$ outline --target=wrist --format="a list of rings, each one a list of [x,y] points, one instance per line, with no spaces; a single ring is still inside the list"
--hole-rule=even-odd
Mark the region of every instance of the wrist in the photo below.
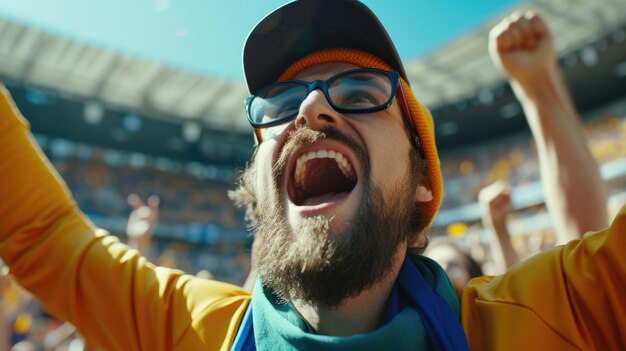
[[[506,229],[506,217],[501,217],[493,218],[495,217],[489,215],[485,215],[484,217],[483,215],[483,223],[488,227],[493,230],[497,233],[501,232],[503,228]]]
[[[534,100],[540,97],[549,91],[553,91],[556,85],[561,83],[561,79],[557,65],[556,64],[550,64],[534,70],[523,76],[509,79],[509,82],[515,95],[521,100],[529,99]]]

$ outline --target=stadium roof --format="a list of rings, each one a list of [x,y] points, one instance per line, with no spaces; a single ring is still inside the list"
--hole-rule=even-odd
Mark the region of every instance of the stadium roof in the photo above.
[[[406,70],[416,95],[430,108],[457,103],[460,100],[474,96],[483,89],[490,89],[503,81],[504,77],[495,67],[489,58],[487,48],[489,31],[505,14],[485,23],[476,30],[465,34],[425,58],[411,61],[406,64]],[[591,43],[608,32],[626,23],[626,2],[619,0],[574,1],[568,0],[536,0],[516,7],[521,10],[531,9],[541,14],[550,27],[560,56],[566,55],[572,51]]]
[[[243,102],[247,92],[243,83],[220,79],[131,57],[48,33],[14,22],[0,19],[0,76],[27,86],[37,87],[88,101],[98,101],[115,108],[136,112],[144,116],[179,121],[195,121],[213,129],[249,133],[249,127],[243,116]],[[472,133],[470,129],[440,125],[461,117],[448,113],[440,119],[438,111],[449,106],[464,106],[470,98],[487,106],[504,93],[503,77],[492,65],[487,52],[487,31],[503,16],[498,16],[477,29],[467,33],[424,58],[406,62],[407,72],[416,95],[430,108],[434,110],[438,129],[444,132],[438,136],[454,135],[459,140],[463,140],[462,133]],[[592,43],[604,35],[620,30],[614,37],[624,42],[624,30],[620,27],[626,25],[626,2],[619,0],[572,1],[564,0],[538,0],[519,6],[523,8],[533,8],[543,15],[551,27],[561,57]],[[491,134],[498,134],[497,124],[492,124]],[[473,124],[484,121],[473,120]]]

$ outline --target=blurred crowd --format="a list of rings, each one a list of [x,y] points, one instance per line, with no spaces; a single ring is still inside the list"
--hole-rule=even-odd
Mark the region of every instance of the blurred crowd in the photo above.
[[[487,185],[498,180],[506,180],[511,183],[513,188],[540,181],[539,166],[534,142],[529,135],[525,134],[489,142],[487,144],[468,148],[441,155],[441,163],[445,194],[441,209],[448,209],[476,202],[480,190]],[[626,158],[626,144],[622,141],[626,140],[626,113],[618,114],[611,112],[602,112],[585,120],[584,129],[591,152],[600,165],[616,160]],[[620,110],[625,110],[623,105]]]
[[[242,216],[237,215],[236,210],[227,197],[227,190],[233,187],[234,178],[223,180],[215,180],[194,175],[172,162],[170,167],[159,167],[155,164],[148,163],[139,167],[132,165],[126,154],[120,152],[120,161],[112,164],[103,157],[104,150],[92,146],[90,158],[81,158],[75,155],[60,157],[53,153],[49,155],[55,167],[65,180],[83,210],[88,213],[110,217],[126,217],[130,209],[126,204],[126,197],[133,192],[141,196],[156,195],[161,198],[161,220],[166,223],[185,223],[194,222],[209,223],[214,222],[225,228],[244,228]]]
[[[444,178],[446,195],[443,200],[442,211],[450,210],[476,204],[481,213],[470,220],[463,220],[442,226],[435,226],[430,230],[431,242],[426,254],[443,265],[456,287],[461,288],[471,278],[483,275],[500,275],[513,264],[560,244],[553,221],[542,201],[514,208],[511,194],[513,188],[540,189],[542,180],[534,139],[528,135],[516,135],[440,156]],[[609,198],[607,218],[613,218],[619,209],[626,205],[626,109],[626,102],[622,101],[608,109],[585,118],[583,128],[590,151],[600,167],[605,169],[604,176]],[[488,219],[497,215],[499,223],[505,223],[497,229]]]
[[[236,169],[226,170],[196,163],[186,163],[114,150],[36,135],[37,140],[56,169],[66,182],[81,209],[91,218],[107,218],[125,226],[107,226],[107,222],[97,224],[126,240],[125,224],[132,209],[126,198],[131,194],[137,194],[141,199],[154,195],[160,199],[157,229],[164,234],[154,236],[150,249],[146,251],[157,264],[179,269],[192,273],[207,269],[219,280],[241,285],[245,279],[250,266],[249,251],[251,239],[246,230],[243,213],[233,206],[226,192],[234,187]],[[190,232],[197,227],[206,232],[206,227],[213,231],[214,240],[195,241],[190,239]],[[177,231],[187,235],[175,235],[169,231]]]

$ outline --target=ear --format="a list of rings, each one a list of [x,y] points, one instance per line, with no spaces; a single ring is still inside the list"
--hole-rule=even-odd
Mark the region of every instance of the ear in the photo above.
[[[431,190],[422,185],[418,185],[417,190],[416,188],[415,200],[418,202],[428,202],[432,201],[433,198]]]

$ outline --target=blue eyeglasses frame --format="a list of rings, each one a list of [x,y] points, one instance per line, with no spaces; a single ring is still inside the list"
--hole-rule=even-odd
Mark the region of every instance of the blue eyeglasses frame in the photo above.
[[[342,72],[331,77],[326,80],[316,80],[311,82],[300,80],[287,80],[274,83],[262,88],[257,94],[253,94],[246,97],[245,102],[246,114],[248,121],[254,129],[257,140],[260,144],[262,141],[261,129],[279,125],[286,123],[294,119],[298,115],[298,111],[281,118],[276,119],[265,123],[258,123],[254,121],[251,115],[251,105],[254,99],[264,91],[286,84],[291,84],[295,83],[307,87],[307,96],[316,89],[320,89],[323,93],[330,106],[337,112],[347,114],[363,114],[381,111],[388,108],[392,104],[394,97],[400,97],[401,103],[399,104],[403,113],[403,117],[409,128],[412,141],[415,148],[423,158],[423,152],[416,128],[409,109],[400,80],[400,76],[398,72],[369,68],[360,68]],[[331,99],[328,90],[328,84],[344,76],[356,73],[369,73],[385,74],[390,80],[392,88],[389,99],[383,104],[371,107],[363,108],[345,108],[335,105]]]

